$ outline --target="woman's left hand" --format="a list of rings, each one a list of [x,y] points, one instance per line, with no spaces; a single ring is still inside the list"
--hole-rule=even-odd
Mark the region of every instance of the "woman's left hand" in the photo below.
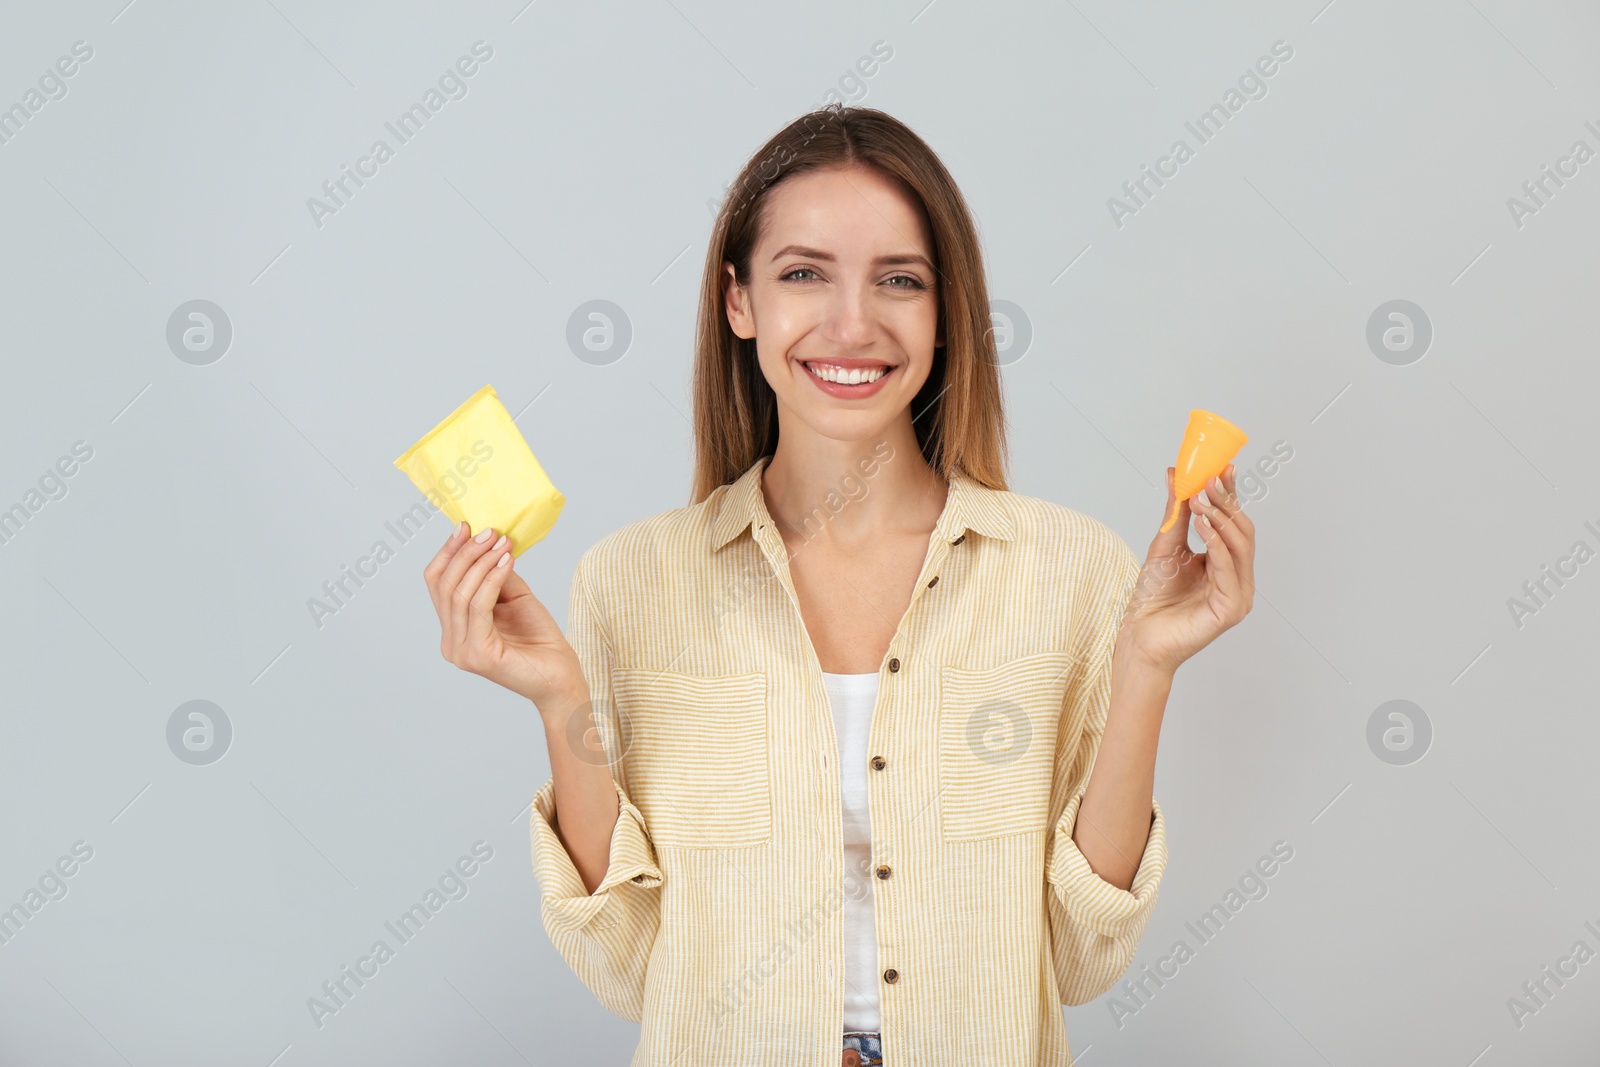
[[[1255,528],[1239,503],[1234,480],[1234,465],[1227,465],[1220,481],[1213,477],[1202,494],[1182,503],[1171,529],[1153,538],[1117,638],[1117,646],[1158,667],[1172,670],[1244,618],[1251,609],[1255,584],[1253,572]],[[1196,555],[1187,545],[1191,513],[1207,551]],[[1171,513],[1175,497],[1174,468],[1168,467],[1168,502],[1162,518]]]

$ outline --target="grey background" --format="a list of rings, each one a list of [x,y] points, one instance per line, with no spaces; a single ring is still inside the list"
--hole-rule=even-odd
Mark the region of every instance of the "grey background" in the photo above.
[[[560,618],[577,554],[623,523],[688,501],[691,328],[712,203],[750,152],[831,91],[903,117],[942,154],[980,219],[994,297],[1022,308],[1033,338],[1003,369],[1014,434],[1014,487],[1106,520],[1142,555],[1162,516],[1162,479],[1191,406],[1218,410],[1249,431],[1241,467],[1283,443],[1294,452],[1247,505],[1260,528],[1256,611],[1179,672],[1163,731],[1156,790],[1170,824],[1170,869],[1132,972],[1157,961],[1279,840],[1295,855],[1166,985],[1118,1024],[1111,997],[1064,1011],[1086,1064],[1577,1064],[1595,1048],[1600,962],[1589,962],[1519,1027],[1506,1002],[1599,925],[1593,664],[1600,563],[1589,562],[1518,628],[1506,602],[1580,540],[1599,548],[1592,322],[1600,161],[1591,161],[1519,228],[1506,202],[1600,123],[1593,6],[1487,0],[1201,5],[891,3],[767,7],[707,2],[394,4],[111,2],[6,6],[0,41],[0,106],[16,102],[79,39],[95,53],[0,151],[0,313],[4,320],[0,509],[19,503],[79,440],[94,454],[1,550],[0,906],[15,903],[80,839],[94,854],[0,952],[0,1062],[26,1064],[626,1063],[638,1028],[603,1011],[556,955],[540,924],[525,810],[549,763],[532,707],[444,661],[420,570],[449,532],[440,515],[403,546],[384,526],[422,499],[391,460],[474,389],[492,382],[569,504],[558,526],[518,567]],[[305,1004],[481,838],[495,854],[452,901],[320,1030]],[[440,112],[320,229],[305,204],[481,38],[495,53]],[[1222,131],[1119,228],[1106,201],[1160,156],[1279,39],[1295,51]],[[193,299],[213,300],[232,322],[231,348],[208,366],[181,361],[165,342],[168,316]],[[168,718],[196,698],[224,708],[234,734],[222,760],[195,767],[167,747]],[[1425,759],[1397,767],[1367,746],[1369,716],[1396,698],[1423,708],[1434,731]],[[1367,346],[1368,316],[1398,298],[1425,310],[1434,340],[1420,361],[1392,366]],[[596,366],[567,347],[568,317],[596,298],[624,308],[634,336],[622,358]],[[396,555],[319,629],[306,603],[381,538]],[[869,78],[850,74],[879,40],[894,52]]]

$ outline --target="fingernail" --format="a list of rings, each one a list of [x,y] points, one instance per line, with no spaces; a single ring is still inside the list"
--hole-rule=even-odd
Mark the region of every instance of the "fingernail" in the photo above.
[[[492,527],[487,527],[477,535],[474,540],[479,543],[485,542],[494,532]]]
[[[507,536],[502,534],[492,547],[492,550],[499,550],[507,541]]]
[[[468,528],[467,524],[464,520],[457,523],[451,539],[459,538],[467,532]]]
[[[512,554],[508,552],[503,555],[495,565],[497,568],[508,566],[512,559]]]

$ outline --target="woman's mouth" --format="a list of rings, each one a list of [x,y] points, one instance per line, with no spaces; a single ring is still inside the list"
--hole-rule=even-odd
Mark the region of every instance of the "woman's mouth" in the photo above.
[[[882,383],[897,369],[892,366],[878,365],[845,369],[836,365],[819,361],[804,363],[810,377],[822,391],[833,396],[852,398],[860,398],[872,395],[882,387]]]

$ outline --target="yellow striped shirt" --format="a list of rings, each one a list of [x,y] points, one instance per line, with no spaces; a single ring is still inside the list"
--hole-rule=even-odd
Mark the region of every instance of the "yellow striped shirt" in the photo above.
[[[953,477],[910,601],[884,658],[870,732],[871,871],[844,870],[837,744],[820,665],[799,612],[785,547],[759,489],[766,457],[698,503],[630,523],[588,548],[573,571],[567,632],[590,686],[596,726],[612,762],[620,808],[604,879],[590,895],[553,829],[553,778],[535,794],[531,824],[533,869],[540,886],[542,921],[560,955],[607,1009],[643,1026],[632,1064],[839,1064],[842,1044],[843,899],[873,896],[883,1055],[890,1067],[971,1062],[1054,1065],[1072,1062],[1060,1005],[1081,1005],[1106,991],[1126,971],[1155,903],[1167,856],[1162,812],[1153,798],[1149,839],[1129,892],[1100,879],[1072,840],[1075,820],[1106,720],[1113,639],[1141,564],[1108,526],[1062,505]],[[849,504],[838,494],[816,513],[823,519]]]

